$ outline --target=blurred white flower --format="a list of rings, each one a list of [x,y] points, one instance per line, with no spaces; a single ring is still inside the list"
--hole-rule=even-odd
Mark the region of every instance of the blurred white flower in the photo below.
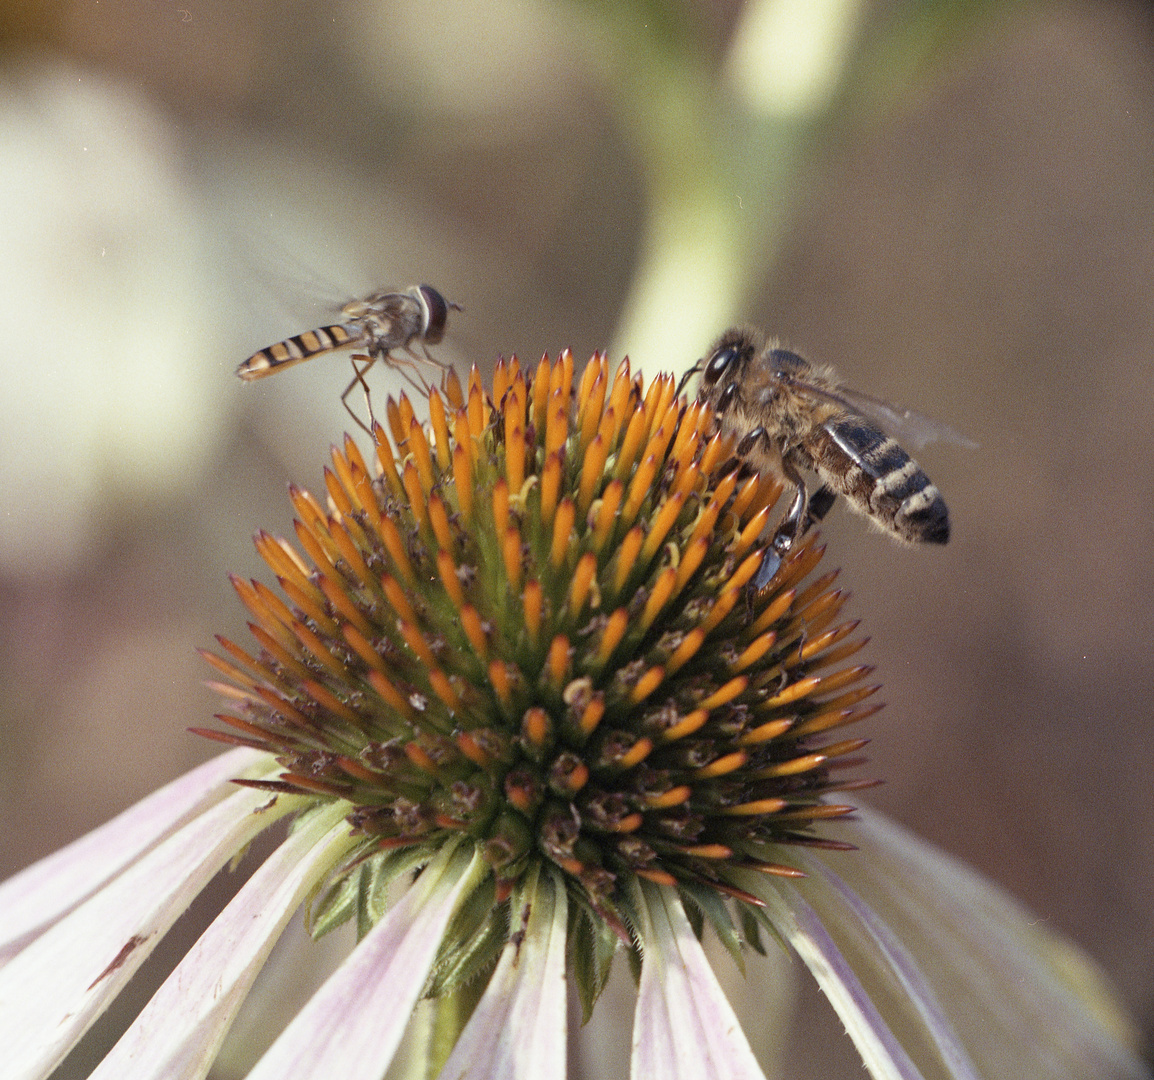
[[[0,484],[22,494],[0,518],[0,563],[14,576],[69,564],[89,543],[89,520],[120,497],[130,504],[184,487],[216,444],[213,434],[227,417],[203,372],[204,357],[230,355],[221,340],[221,293],[208,290],[204,238],[199,212],[179,167],[180,153],[165,123],[144,100],[122,86],[78,68],[29,64],[10,73],[0,96],[0,245],[6,254],[0,273],[0,331],[6,344],[0,360],[0,424],[5,434],[5,452],[0,459]],[[57,450],[44,454],[42,440],[49,432]]]

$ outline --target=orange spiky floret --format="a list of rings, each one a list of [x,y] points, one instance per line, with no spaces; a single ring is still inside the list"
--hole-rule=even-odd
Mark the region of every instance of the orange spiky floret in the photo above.
[[[255,658],[222,638],[228,658],[211,660],[219,673],[239,686],[222,740],[267,748],[284,764],[280,789],[346,799],[367,850],[429,846],[464,833],[491,862],[500,894],[537,858],[552,861],[597,910],[612,911],[623,874],[667,884],[708,883],[730,897],[749,898],[726,877],[728,866],[789,876],[788,844],[839,844],[814,833],[815,823],[850,812],[822,801],[822,793],[864,784],[832,778],[831,768],[855,762],[864,740],[822,741],[823,734],[871,716],[879,706],[858,704],[877,688],[855,686],[871,669],[836,666],[862,648],[856,622],[834,623],[848,595],[832,587],[836,573],[809,580],[824,551],[810,532],[784,554],[770,583],[752,592],[782,482],[733,467],[733,446],[704,404],[677,400],[672,376],[648,384],[623,361],[611,376],[605,354],[597,354],[575,380],[571,353],[523,372],[515,357],[499,363],[491,396],[475,367],[464,388],[454,372],[429,394],[427,429],[406,395],[385,402],[386,427],[374,425],[376,478],[351,438],[334,451],[324,475],[330,513],[302,489],[291,489],[301,553],[263,532],[256,545],[285,591],[287,603],[262,585],[234,581],[261,649]]]

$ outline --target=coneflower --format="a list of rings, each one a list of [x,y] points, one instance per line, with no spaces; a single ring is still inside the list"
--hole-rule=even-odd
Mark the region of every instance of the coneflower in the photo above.
[[[846,785],[837,769],[865,744],[829,735],[877,709],[860,703],[878,688],[858,686],[869,667],[839,665],[864,645],[854,622],[836,623],[846,595],[831,588],[836,572],[809,580],[823,553],[812,532],[759,593],[747,588],[765,555],[759,543],[781,485],[744,472],[706,409],[674,399],[672,376],[649,384],[596,356],[574,388],[570,353],[526,378],[515,360],[498,364],[491,400],[473,371],[466,396],[452,377],[429,397],[431,441],[406,398],[387,404],[393,442],[377,427],[377,482],[350,438],[325,475],[329,507],[294,488],[297,538],[308,559],[266,534],[257,543],[290,603],[260,584],[234,581],[261,649],[255,658],[223,638],[224,658],[209,657],[232,684],[239,715],[221,714],[230,734],[201,733],[272,752],[285,770],[277,780],[241,781],[275,792],[340,799],[352,805],[355,875],[377,879],[381,863],[425,861],[447,844],[462,840],[487,864],[494,922],[507,924],[506,900],[529,869],[559,870],[568,895],[601,926],[627,939],[621,906],[635,877],[692,893],[705,888],[751,900],[731,879],[735,866],[795,877],[782,844],[840,845],[811,831],[812,823],[851,812],[821,797]]]

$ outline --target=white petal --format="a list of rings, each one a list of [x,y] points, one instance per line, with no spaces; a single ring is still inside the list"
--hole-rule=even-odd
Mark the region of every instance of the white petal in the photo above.
[[[566,1075],[566,994],[565,963],[568,921],[566,889],[555,877],[542,878],[524,904],[513,907],[514,930],[524,929],[524,938],[519,944],[510,939],[483,995],[437,1080],[486,1080],[495,1076],[507,1080],[552,1080]],[[518,923],[528,907],[528,924]]]
[[[303,803],[300,799],[281,796],[270,805],[268,792],[242,788],[180,829],[41,935],[0,970],[0,1044],[4,1049],[5,1076],[12,1079],[42,1077],[57,1064],[127,981],[190,902],[228,859],[277,819]]]
[[[674,890],[642,882],[637,897],[642,923],[643,959],[634,1025],[631,1073],[634,1080],[715,1080],[720,1077],[735,1080],[764,1080],[764,1075],[753,1055],[733,1011],[691,927]]]
[[[803,855],[796,862],[810,877],[795,887],[807,895],[824,914],[824,926],[849,931],[847,936],[855,940],[860,957],[856,968],[868,987],[870,982],[865,973],[872,969],[880,972],[882,983],[897,982],[899,1008],[892,1011],[905,1015],[906,1027],[912,1027],[909,1045],[929,1039],[948,1076],[960,1080],[981,1080],[980,1074],[962,1044],[936,994],[914,959],[889,926],[820,859]],[[931,1073],[927,1065],[923,1071]]]
[[[250,749],[238,749],[217,757],[163,787],[103,825],[0,884],[0,964],[9,959],[41,931],[96,890],[171,831],[236,790],[229,781],[237,777],[253,775],[252,770],[268,772],[269,755]]]
[[[759,889],[756,882],[741,882],[766,901],[766,909],[778,930],[795,950],[809,969],[839,1015],[874,1080],[914,1080],[922,1076],[881,1015],[871,994],[862,986],[850,962],[842,952],[816,912],[800,895],[790,882],[764,881]]]
[[[1136,1040],[1110,988],[1095,965],[1068,942],[1049,932],[1036,917],[993,883],[874,811],[862,808],[852,838],[863,850],[846,854],[822,853],[820,862],[835,869],[843,884],[872,908],[910,952],[948,1010],[954,1026],[985,1080],[1029,1076],[1034,1080],[1149,1080],[1150,1073],[1133,1050]]]
[[[476,855],[465,870],[448,849],[436,857],[397,905],[381,919],[343,964],[305,1006],[248,1075],[250,1080],[378,1080],[390,1063],[431,968],[443,934],[461,897],[473,888],[489,867]]]
[[[91,1075],[90,1080],[191,1080],[205,1076],[231,1023],[285,925],[310,891],[352,844],[343,804],[334,804],[327,812],[317,814],[293,831],[256,872],[190,950],[99,1067]]]

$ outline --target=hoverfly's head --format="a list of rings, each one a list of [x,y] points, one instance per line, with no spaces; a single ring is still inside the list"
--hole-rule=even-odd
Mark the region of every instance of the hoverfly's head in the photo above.
[[[740,328],[729,330],[716,342],[707,359],[699,365],[701,371],[700,396],[707,401],[715,413],[724,414],[734,406],[740,392],[741,378],[749,364],[761,349],[761,342],[755,331]]]

